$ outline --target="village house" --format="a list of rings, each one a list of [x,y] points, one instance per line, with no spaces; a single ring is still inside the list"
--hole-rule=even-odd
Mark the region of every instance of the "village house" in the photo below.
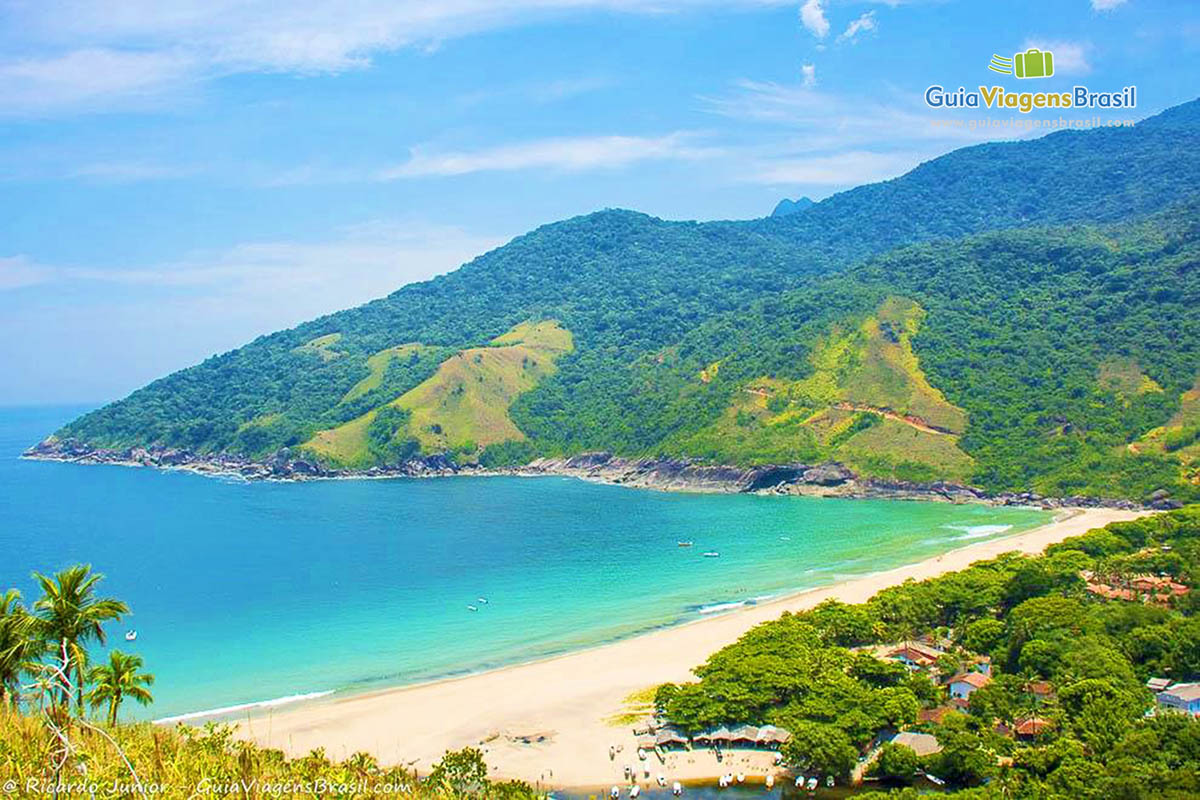
[[[907,642],[901,646],[894,648],[885,653],[885,658],[899,661],[912,669],[926,669],[935,665],[938,659],[944,652],[936,647],[918,642]]]
[[[1048,720],[1034,716],[1019,721],[1014,728],[1014,732],[1017,738],[1023,740],[1030,740],[1034,739],[1051,728],[1053,724]]]
[[[1196,716],[1200,716],[1200,683],[1187,683],[1175,684],[1157,694],[1156,697],[1158,704],[1161,708],[1178,710]]]
[[[1129,601],[1139,601],[1167,607],[1173,598],[1186,595],[1190,588],[1168,577],[1160,577],[1149,575],[1136,575],[1126,580],[1102,579],[1090,571],[1085,570],[1079,574],[1085,581],[1086,589],[1090,594],[1107,599],[1115,599]]]
[[[970,696],[974,691],[987,685],[992,681],[990,677],[978,672],[970,672],[957,674],[948,682],[950,699],[969,703]]]
[[[1151,677],[1146,682],[1146,688],[1147,688],[1156,694],[1168,688],[1172,682],[1170,678],[1156,677]]]

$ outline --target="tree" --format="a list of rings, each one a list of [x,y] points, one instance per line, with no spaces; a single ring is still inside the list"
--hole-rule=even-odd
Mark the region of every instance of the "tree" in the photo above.
[[[808,722],[802,722],[792,726],[792,738],[784,744],[782,750],[785,760],[791,765],[805,771],[813,771],[823,774],[843,776],[849,773],[856,761],[857,751],[852,745],[846,733],[834,725]]]
[[[154,701],[147,687],[153,685],[155,676],[140,671],[143,665],[143,659],[139,656],[123,653],[117,650],[112,650],[108,664],[96,666],[89,673],[89,679],[94,685],[86,697],[94,709],[108,703],[108,725],[115,725],[119,708],[124,699],[130,698],[142,705],[147,705]]]
[[[447,752],[443,757],[432,769],[425,783],[449,794],[453,797],[470,797],[479,795],[490,785],[487,776],[488,768],[480,750],[468,747],[458,751]]]
[[[888,742],[881,749],[873,768],[874,773],[885,780],[906,783],[913,779],[920,764],[918,755],[909,747]]]
[[[97,585],[104,578],[101,573],[93,573],[90,565],[81,564],[67,568],[50,577],[36,572],[32,575],[40,585],[43,595],[33,606],[40,635],[53,646],[59,660],[60,702],[64,707],[69,705],[70,680],[74,679],[78,712],[82,715],[84,707],[84,684],[87,655],[86,644],[92,640],[104,645],[105,637],[103,623],[118,620],[130,611],[125,603],[115,599],[96,597],[95,592]]]
[[[20,602],[20,593],[14,588],[0,594],[0,707],[15,704],[19,691],[20,674],[25,671],[36,649],[32,619]]]

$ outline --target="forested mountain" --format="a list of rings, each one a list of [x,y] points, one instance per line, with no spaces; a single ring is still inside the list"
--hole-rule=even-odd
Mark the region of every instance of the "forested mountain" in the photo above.
[[[1200,421],[1200,311],[1196,198],[1200,191],[1200,100],[1129,127],[1058,133],[1030,141],[982,145],[955,151],[894,180],[846,191],[796,213],[745,222],[668,222],[627,211],[607,211],[544,226],[435,280],[404,287],[386,298],[277,333],[156,382],[63,428],[54,443],[99,448],[163,445],[199,453],[232,452],[266,458],[284,446],[337,466],[362,467],[439,451],[486,465],[601,448],[627,455],[683,455],[726,464],[837,460],[869,475],[914,479],[950,478],[999,489],[1134,496],[1163,487],[1179,496],[1193,493]]]

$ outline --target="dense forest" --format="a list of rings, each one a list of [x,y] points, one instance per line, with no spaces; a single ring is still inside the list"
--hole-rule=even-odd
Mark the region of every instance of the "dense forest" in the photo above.
[[[858,765],[899,799],[918,796],[912,785],[922,772],[938,777],[956,798],[1191,798],[1200,795],[1200,719],[1158,706],[1147,680],[1161,675],[1178,684],[1200,680],[1200,597],[1192,588],[1200,578],[1200,505],[1171,513],[1113,524],[1052,546],[1045,555],[1030,557],[1011,553],[937,578],[894,586],[857,606],[828,601],[805,613],[789,614],[755,628],[697,668],[697,682],[659,687],[655,703],[672,722],[691,734],[721,725],[774,724],[793,732],[782,754],[799,771],[846,778]],[[1109,598],[1096,593],[1096,582],[1130,586],[1141,576],[1170,577],[1184,593]],[[927,666],[907,666],[892,655],[893,648],[918,638],[937,645]],[[898,729],[935,737],[938,750],[920,758],[909,746],[889,741]],[[949,697],[948,685],[972,673],[981,685],[964,700]]]
[[[630,211],[607,211],[544,226],[437,279],[404,287],[386,298],[265,337],[166,377],[64,427],[53,441],[91,448],[169,447],[200,454],[231,453],[266,459],[285,448],[337,467],[362,467],[443,449],[455,459],[494,465],[594,449],[626,455],[677,455],[721,463],[844,462],[862,474],[912,480],[952,479],[992,489],[1141,497],[1161,489],[1181,499],[1196,498],[1200,411],[1196,218],[1200,168],[1200,100],[1128,127],[1058,133],[1035,140],[968,147],[921,165],[900,178],[851,190],[786,215],[745,222],[667,222]],[[529,322],[560,325],[573,345],[542,360],[490,369],[479,347],[533,347],[512,337]],[[386,408],[370,448],[319,447],[365,431]],[[503,419],[473,419],[483,397]],[[479,367],[448,364],[469,350]]]

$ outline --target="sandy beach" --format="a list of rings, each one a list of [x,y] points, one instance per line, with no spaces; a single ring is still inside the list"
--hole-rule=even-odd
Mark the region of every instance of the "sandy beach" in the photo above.
[[[426,772],[446,750],[472,746],[482,748],[495,777],[513,777],[557,787],[583,787],[622,784],[625,765],[639,765],[632,725],[617,721],[630,695],[665,682],[686,681],[710,653],[734,641],[751,627],[790,611],[804,610],[831,598],[853,603],[865,601],[881,589],[908,579],[926,579],[1010,551],[1038,553],[1051,544],[1114,521],[1132,519],[1146,512],[1106,509],[1081,509],[1061,512],[1056,521],[1024,533],[973,544],[924,561],[792,595],[770,602],[559,657],[458,678],[317,702],[243,720],[238,726],[238,735],[296,756],[321,746],[331,758],[342,759],[357,751],[368,751],[387,764],[403,764]],[[770,753],[741,754],[718,765],[710,753],[680,752],[661,765],[653,756],[642,766],[671,780],[703,780],[728,772],[743,772],[760,780],[772,767]],[[619,748],[610,760],[609,747]]]

